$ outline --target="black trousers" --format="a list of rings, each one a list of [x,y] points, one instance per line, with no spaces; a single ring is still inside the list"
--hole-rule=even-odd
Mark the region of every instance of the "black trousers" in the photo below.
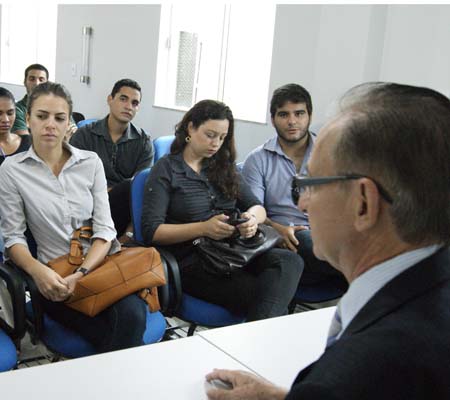
[[[182,290],[191,295],[212,303],[220,305],[235,313],[247,316],[247,321],[257,320],[279,316],[286,314],[288,306],[296,291],[303,268],[303,261],[298,255],[285,249],[273,248],[255,259],[243,268],[235,271],[229,276],[224,277],[211,274],[202,269],[200,263],[194,262],[181,268]]]
[[[313,244],[310,230],[301,230],[294,233],[299,242],[298,249],[298,253],[304,261],[304,272],[301,280],[301,284],[307,286],[314,286],[319,284],[324,281],[328,280],[331,278],[341,278],[344,285],[347,283],[343,274],[328,263],[317,258],[313,252]]]
[[[117,233],[117,237],[122,236],[125,232],[127,227],[131,221],[130,205],[131,187],[131,180],[127,179],[119,183],[112,187],[109,193],[108,191],[111,214]]]

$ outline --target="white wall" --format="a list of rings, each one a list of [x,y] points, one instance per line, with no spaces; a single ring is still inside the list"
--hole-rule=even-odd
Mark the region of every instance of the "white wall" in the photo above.
[[[387,21],[385,49],[383,56],[380,79],[431,87],[445,94],[450,97],[450,5],[442,6],[433,5],[423,6],[413,6],[397,5],[390,7]]]
[[[314,107],[313,125],[322,123],[331,102],[353,85],[370,80],[388,80],[429,86],[450,95],[450,6],[406,5],[278,5],[277,10],[271,76],[268,99],[275,88],[285,83],[296,82],[306,87],[312,95]],[[182,112],[153,107],[155,85],[160,5],[59,5],[56,79],[67,85],[74,97],[75,110],[82,112],[88,117],[101,117],[107,114],[106,97],[115,81],[124,77],[136,79],[143,87],[143,101],[141,110],[136,119],[136,123],[151,132],[154,137],[172,133],[174,125],[182,118]],[[262,124],[238,121],[236,125],[236,135],[239,159],[243,158],[250,150],[274,134],[270,123]],[[81,30],[83,25],[91,25],[94,30],[92,45],[91,86],[79,83],[79,70],[81,59]],[[72,63],[77,65],[77,75],[72,77]]]
[[[14,96],[16,100],[17,101],[23,98],[23,97],[26,93],[25,87],[20,85],[5,83],[1,83],[0,81],[0,86],[4,87],[10,91]]]
[[[59,5],[58,10],[58,32],[56,66],[56,80],[65,84],[72,94],[76,111],[82,112],[87,117],[99,118],[106,115],[108,111],[106,99],[116,81],[123,78],[135,79],[142,87],[143,96],[141,109],[135,121],[139,125],[153,132],[153,111],[152,107],[155,87],[156,66],[159,26],[160,5]],[[80,82],[82,50],[82,29],[84,25],[93,27],[93,36],[91,42],[91,59],[90,68],[91,84],[87,85]],[[71,73],[74,66],[77,74]]]

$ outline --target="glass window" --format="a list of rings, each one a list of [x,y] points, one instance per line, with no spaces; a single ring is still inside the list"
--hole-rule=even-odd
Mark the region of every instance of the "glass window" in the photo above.
[[[43,64],[49,71],[51,75],[54,73],[55,67],[56,50],[57,18],[57,4],[46,4],[42,2],[34,2],[26,4],[26,10],[22,4],[2,4],[1,9],[1,33],[0,62],[0,80],[4,82],[15,84],[23,84],[23,74],[26,67],[31,64],[36,63]]]
[[[257,8],[253,5],[180,4],[172,5],[161,5],[161,14],[155,101],[157,106],[186,110],[200,100],[209,98],[223,101],[231,107],[236,118],[265,123],[268,95],[275,16],[275,5],[258,4]]]

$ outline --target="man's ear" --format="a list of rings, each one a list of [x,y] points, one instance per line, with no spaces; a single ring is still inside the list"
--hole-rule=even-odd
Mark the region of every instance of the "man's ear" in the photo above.
[[[355,196],[356,196],[354,211],[354,221],[355,228],[359,233],[370,229],[377,224],[380,216],[380,195],[374,182],[368,178],[362,178],[356,181],[357,188]]]
[[[113,98],[111,95],[108,95],[107,98],[107,103],[110,107],[110,103],[112,102]]]
[[[271,122],[273,127],[275,127],[274,120],[273,116],[272,118],[271,116]]]
[[[29,120],[30,116],[28,112],[26,112],[26,124],[29,129]]]

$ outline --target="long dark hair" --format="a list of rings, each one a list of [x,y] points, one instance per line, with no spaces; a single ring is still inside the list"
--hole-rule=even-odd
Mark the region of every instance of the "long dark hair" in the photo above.
[[[236,152],[234,140],[234,119],[230,108],[223,103],[213,100],[202,100],[193,106],[184,116],[181,122],[176,125],[175,137],[170,150],[171,154],[177,154],[183,151],[186,145],[186,138],[188,135],[188,126],[191,121],[193,126],[196,129],[208,120],[228,120],[229,124],[228,132],[221,147],[217,153],[208,160],[208,168],[207,175],[208,179],[224,193],[228,197],[232,199],[236,198],[238,190],[238,179],[235,166]]]

